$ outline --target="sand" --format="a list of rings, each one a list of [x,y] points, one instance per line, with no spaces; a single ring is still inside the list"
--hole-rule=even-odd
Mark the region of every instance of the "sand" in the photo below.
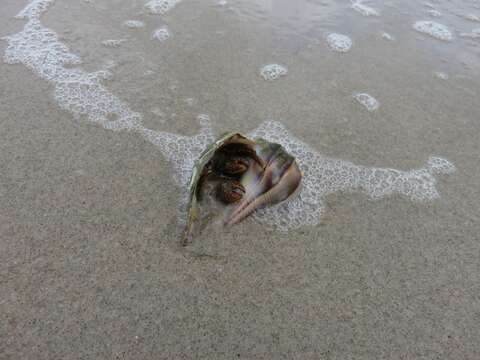
[[[342,191],[327,196],[325,211],[318,224],[284,232],[252,218],[226,230],[207,225],[186,249],[179,244],[177,204],[182,193],[174,168],[157,148],[133,131],[111,131],[61,109],[54,98],[52,85],[21,64],[0,64],[0,359],[476,359],[480,357],[480,203],[479,118],[480,69],[478,40],[459,38],[456,32],[470,32],[476,25],[459,15],[480,11],[459,1],[434,3],[444,16],[434,19],[454,32],[453,42],[443,42],[413,30],[414,22],[429,19],[426,7],[413,1],[387,6],[378,1],[367,3],[381,15],[364,17],[346,4],[280,1],[256,7],[249,1],[229,1],[224,7],[208,0],[181,2],[163,16],[148,15],[143,1],[57,1],[42,17],[42,23],[55,30],[66,45],[83,59],[82,68],[95,72],[109,59],[117,63],[106,87],[143,115],[146,128],[193,136],[198,131],[197,114],[209,114],[215,133],[230,130],[248,132],[269,118],[282,123],[291,133],[326,156],[366,166],[407,170],[423,168],[431,155],[447,159],[456,167],[455,173],[436,175],[439,198],[422,202],[397,194],[375,200],[359,192]],[[4,0],[0,6],[0,37],[20,32],[26,21],[13,18],[28,2]],[[329,33],[349,34],[354,43],[347,53],[332,52],[325,39]],[[273,81],[265,81],[259,73],[264,64],[283,64],[289,72]],[[370,113],[351,96],[356,93],[368,93],[382,104]],[[166,25],[172,36],[163,42],[153,41],[150,33]],[[131,29],[122,24],[129,19],[145,21],[145,28]],[[106,39],[128,39],[115,48],[101,45]],[[384,31],[395,37],[391,42],[381,38]],[[434,76],[439,71],[449,75],[445,81]],[[2,57],[7,45],[0,41]]]

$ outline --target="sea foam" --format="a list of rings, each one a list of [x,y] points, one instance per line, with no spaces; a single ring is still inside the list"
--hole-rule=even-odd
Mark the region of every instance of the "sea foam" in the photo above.
[[[372,96],[366,93],[355,93],[353,96],[354,100],[355,99],[362,105],[370,112],[372,112],[376,110],[380,107],[380,105],[379,101]]]
[[[352,41],[348,36],[341,34],[335,33],[331,33],[326,37],[327,42],[331,49],[337,52],[341,52],[344,53],[349,51],[352,45]]]
[[[182,0],[151,0],[145,4],[145,6],[150,13],[153,14],[160,14],[160,15],[164,14],[174,8],[176,4],[177,4]]]
[[[473,29],[471,32],[467,33],[463,32],[459,34],[461,38],[462,37],[475,39],[480,38],[480,28],[475,28],[477,29]]]
[[[466,20],[477,22],[480,22],[480,17],[478,15],[472,14],[468,14],[464,15],[464,17]]]
[[[288,71],[286,67],[278,64],[268,64],[261,68],[260,75],[267,81],[272,81],[277,79],[282,76],[286,75]]]
[[[165,41],[171,37],[171,33],[169,29],[165,26],[164,26],[155,30],[152,34],[152,39],[154,39],[161,42]]]
[[[434,72],[435,77],[437,77],[439,79],[444,80],[448,80],[449,78],[448,74],[447,74],[443,72],[437,71],[438,72]]]
[[[125,26],[132,29],[136,29],[145,27],[145,23],[143,21],[135,20],[128,20],[123,23],[124,27]]]
[[[302,188],[298,196],[285,203],[272,207],[263,209],[255,214],[256,217],[283,230],[287,230],[305,225],[316,225],[325,209],[326,196],[341,191],[351,192],[355,191],[364,193],[373,199],[378,199],[395,194],[399,194],[416,201],[428,201],[440,197],[436,187],[437,182],[434,175],[451,173],[455,171],[455,167],[448,160],[437,157],[430,157],[425,166],[417,169],[405,171],[387,168],[380,168],[361,166],[348,161],[326,157],[322,155],[309,145],[294,136],[280,123],[273,121],[267,121],[261,125],[249,135],[253,137],[262,137],[270,141],[279,143],[288,151],[296,157],[303,175]]]
[[[55,1],[56,0],[38,0],[34,1],[30,1],[30,3],[19,13],[15,16],[15,18],[20,19],[32,19],[36,18],[38,19],[40,15],[48,9],[48,7],[52,5]]]
[[[383,39],[390,41],[393,41],[394,39],[394,37],[390,34],[386,32],[383,32],[381,35]]]
[[[102,41],[102,45],[103,45],[106,47],[110,47],[115,48],[119,47],[128,40],[126,39],[110,39]]]
[[[432,9],[430,10],[428,10],[428,14],[433,17],[441,17],[442,15],[438,10]]]
[[[417,31],[428,35],[439,40],[446,41],[451,41],[453,38],[452,34],[446,26],[433,21],[418,21],[414,23],[413,28]]]
[[[364,4],[362,0],[352,0],[352,4],[351,5],[352,9],[353,9],[364,16],[378,16],[380,15],[378,11]]]

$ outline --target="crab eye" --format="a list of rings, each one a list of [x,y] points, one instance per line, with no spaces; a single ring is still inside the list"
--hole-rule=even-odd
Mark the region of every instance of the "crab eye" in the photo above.
[[[231,191],[235,194],[241,196],[245,193],[245,190],[242,188],[244,187],[236,186],[234,187],[233,187]]]
[[[234,203],[240,201],[245,194],[245,190],[241,184],[236,181],[227,181],[220,182],[218,189],[218,195],[221,201],[228,203]]]
[[[242,174],[246,172],[249,166],[249,164],[248,160],[244,159],[240,159],[236,158],[238,159],[232,159],[226,162],[223,167],[223,172],[228,175],[238,175]]]

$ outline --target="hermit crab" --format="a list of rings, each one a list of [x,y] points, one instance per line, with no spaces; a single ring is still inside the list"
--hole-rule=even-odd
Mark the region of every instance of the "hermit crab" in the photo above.
[[[207,183],[215,183],[215,189],[213,193],[217,200],[229,206],[227,213],[223,220],[224,225],[233,225],[239,222],[259,208],[286,200],[300,186],[302,175],[294,157],[288,153],[281,145],[259,138],[252,140],[239,133],[226,133],[214,142],[201,154],[194,167],[189,184],[189,197],[187,211],[187,221],[182,244],[187,245],[194,223],[199,217],[199,203],[203,199],[202,191]]]

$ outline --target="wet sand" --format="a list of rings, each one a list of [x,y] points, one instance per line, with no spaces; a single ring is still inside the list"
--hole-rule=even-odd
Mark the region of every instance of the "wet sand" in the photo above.
[[[142,114],[145,128],[192,136],[199,131],[198,114],[209,114],[215,134],[234,129],[247,133],[269,118],[282,123],[290,132],[323,155],[365,166],[409,170],[423,167],[431,155],[447,159],[457,168],[453,174],[436,175],[439,198],[421,202],[396,194],[375,200],[359,192],[341,191],[327,196],[325,210],[318,224],[284,232],[252,218],[230,229],[207,228],[186,248],[179,246],[177,205],[182,193],[172,165],[158,148],[133,131],[111,131],[61,109],[54,98],[52,85],[21,64],[0,64],[0,358],[9,359],[227,359],[475,359],[480,357],[480,224],[479,97],[480,91],[479,40],[458,36],[480,25],[457,15],[480,12],[469,2],[433,2],[444,17],[431,19],[424,4],[365,3],[379,10],[380,16],[365,17],[349,8],[349,3],[332,3],[273,1],[263,7],[253,7],[250,1],[230,1],[223,7],[214,2],[185,0],[164,15],[148,15],[142,1],[97,0],[93,2],[58,0],[42,17],[42,23],[59,34],[61,41],[83,60],[82,68],[94,72],[110,60],[114,61],[113,78],[105,82],[109,90]],[[14,19],[27,2],[4,0],[0,6],[0,36],[15,34],[23,28],[25,20]],[[449,26],[455,39],[444,43],[411,29],[416,20],[434,20]],[[333,31],[351,36],[353,47],[342,55],[331,50],[324,37]],[[289,73],[274,81],[264,81],[259,74],[262,66],[271,63],[285,64]],[[370,113],[351,97],[355,92],[367,92],[380,101],[379,109]],[[163,43],[151,39],[151,32],[166,24],[173,35]],[[145,21],[145,28],[129,29],[121,24],[130,18]],[[128,39],[116,49],[101,45],[104,39]],[[435,71],[448,73],[447,81],[435,77]],[[381,37],[383,30],[395,36],[392,42]],[[0,49],[2,56],[8,44],[1,40]],[[318,17],[307,15],[317,8]]]

